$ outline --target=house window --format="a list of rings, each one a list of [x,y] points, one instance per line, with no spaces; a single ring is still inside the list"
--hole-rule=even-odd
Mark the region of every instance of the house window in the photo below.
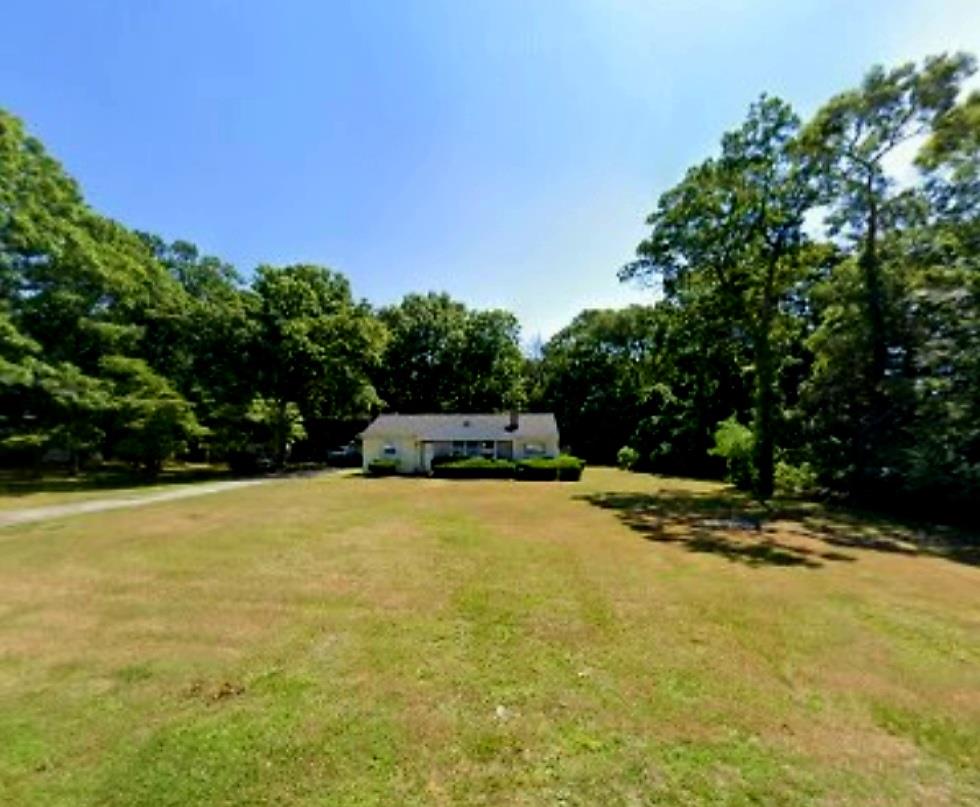
[[[530,457],[541,456],[546,453],[546,448],[544,444],[539,442],[528,442],[524,444],[524,454]]]
[[[382,451],[383,455],[387,457],[392,457],[397,455],[397,449],[395,445],[389,444],[384,444]]]

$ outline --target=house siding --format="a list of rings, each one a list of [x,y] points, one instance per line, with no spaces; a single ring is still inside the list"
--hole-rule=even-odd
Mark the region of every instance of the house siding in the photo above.
[[[460,453],[462,442],[467,444],[465,453],[473,455],[479,453],[522,460],[531,457],[553,457],[559,454],[559,436],[554,416],[549,413],[528,413],[522,416],[519,429],[511,429],[505,415],[453,413],[442,415],[380,415],[361,436],[364,470],[376,459],[395,459],[398,472],[406,474],[429,472],[433,458]],[[493,447],[493,454],[489,453],[488,445]]]
[[[399,435],[390,437],[374,436],[364,438],[362,450],[364,470],[367,470],[369,463],[375,459],[396,459],[398,463],[398,471],[405,474],[422,473],[429,471],[432,457],[448,455],[452,453],[452,442],[444,441],[422,442],[413,437]],[[543,436],[539,438],[526,437],[513,441],[513,458],[517,460],[542,456],[553,457],[559,454],[558,440],[551,436]],[[386,446],[393,446],[397,453],[393,456],[383,453]],[[543,453],[528,450],[529,445],[543,446]],[[498,456],[507,456],[506,452],[499,449],[502,441],[498,441]]]
[[[399,435],[388,437],[365,437],[362,445],[363,468],[367,470],[369,463],[376,459],[395,459],[398,463],[398,472],[403,473],[417,473],[421,471],[419,442],[414,438]],[[389,445],[393,446],[397,452],[394,456],[386,455],[383,450]]]

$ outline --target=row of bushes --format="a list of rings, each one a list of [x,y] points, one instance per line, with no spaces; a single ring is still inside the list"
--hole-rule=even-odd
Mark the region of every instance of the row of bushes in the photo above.
[[[391,459],[385,459],[379,458],[371,461],[368,465],[368,474],[372,476],[390,476],[398,473],[398,464],[397,460]]]
[[[432,472],[434,477],[452,479],[473,479],[480,478],[513,479],[532,481],[578,481],[581,477],[585,464],[583,460],[571,456],[563,455],[556,458],[540,458],[517,461],[476,457],[461,459],[448,459],[433,464]],[[398,472],[397,460],[385,459],[375,459],[368,464],[368,473],[373,476],[389,476]]]
[[[509,479],[515,476],[515,463],[509,460],[478,457],[471,457],[463,459],[444,459],[440,462],[433,462],[432,469],[432,475],[438,478],[470,479],[481,478]]]
[[[516,464],[515,477],[520,480],[536,480],[547,481],[551,480],[566,481],[576,481],[580,479],[585,466],[585,461],[576,457],[568,455],[563,455],[556,458],[543,458],[523,460]]]
[[[476,457],[442,462],[433,466],[433,475],[440,478],[512,478],[529,481],[578,481],[581,477],[585,463],[581,459],[566,455],[555,458],[539,458],[516,461]]]

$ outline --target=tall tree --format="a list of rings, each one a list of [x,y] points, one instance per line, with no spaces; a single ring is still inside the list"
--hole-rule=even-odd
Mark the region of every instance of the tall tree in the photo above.
[[[924,196],[928,217],[909,228],[901,244],[908,266],[902,322],[909,333],[910,357],[906,365],[914,407],[902,448],[901,464],[904,488],[914,501],[946,502],[966,515],[980,493],[980,93],[974,92],[937,121],[935,128],[919,154],[917,163],[925,171]]]
[[[213,256],[202,255],[194,245],[186,241],[165,242],[157,236],[141,233],[141,238],[182,291],[160,301],[144,318],[141,354],[153,368],[167,377],[177,389],[198,407],[205,423],[213,426],[227,408],[245,407],[252,396],[249,351],[257,324],[257,299],[247,292],[235,268]]]
[[[562,428],[562,437],[576,454],[594,462],[613,463],[617,449],[632,442],[637,423],[644,414],[654,381],[653,369],[658,343],[654,310],[648,307],[633,306],[620,310],[585,310],[544,345],[540,362],[540,386],[536,393],[538,405],[555,412]]]
[[[84,453],[94,450],[111,424],[111,391],[102,375],[105,358],[138,355],[147,313],[181,292],[139,237],[121,225],[94,212],[85,203],[76,184],[14,117],[0,110],[0,293],[3,297],[4,314],[12,326],[31,341],[31,352],[44,360],[36,368],[29,389],[22,390],[19,431],[39,444],[67,450],[76,469]]]
[[[366,413],[380,402],[369,378],[380,360],[385,340],[384,328],[365,303],[353,301],[348,280],[338,273],[315,265],[295,265],[282,268],[259,266],[253,288],[257,303],[257,329],[252,350],[254,392],[275,410],[271,422],[284,424],[294,421],[288,414],[293,404],[305,418],[338,417]],[[276,460],[281,463],[286,460],[288,429],[277,429]]]
[[[927,58],[920,69],[910,62],[889,71],[877,66],[870,71],[859,88],[839,94],[822,107],[807,126],[803,139],[823,178],[831,234],[844,237],[855,248],[863,317],[866,323],[868,349],[852,357],[864,381],[864,411],[854,432],[861,444],[855,450],[858,478],[872,473],[877,446],[888,433],[891,413],[885,388],[891,354],[900,360],[898,351],[891,351],[889,284],[883,270],[882,240],[902,217],[904,198],[897,193],[886,169],[889,157],[906,142],[925,135],[954,105],[962,80],[974,70],[974,60],[965,54],[943,55]]]
[[[647,219],[652,234],[638,246],[638,259],[619,272],[622,279],[659,277],[667,297],[687,307],[696,305],[709,315],[723,318],[750,345],[754,368],[754,488],[762,499],[773,493],[776,395],[776,364],[773,352],[773,332],[783,302],[800,275],[799,253],[804,241],[803,220],[816,195],[808,164],[802,159],[796,141],[800,122],[787,104],[779,99],[764,96],[751,107],[745,124],[724,136],[720,156],[691,169],[679,185],[662,195],[656,211]]]
[[[379,381],[380,394],[389,410],[402,412],[492,411],[521,405],[525,399],[522,355],[519,343],[519,324],[513,314],[499,310],[475,311],[443,294],[408,294],[399,304],[382,309],[379,315],[390,333]]]

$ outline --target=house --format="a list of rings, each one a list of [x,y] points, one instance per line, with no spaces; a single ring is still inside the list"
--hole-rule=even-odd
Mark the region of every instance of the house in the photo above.
[[[491,458],[516,459],[557,456],[559,452],[559,432],[554,415],[550,413],[521,413],[513,412],[500,414],[418,414],[414,415],[384,414],[377,417],[362,434],[364,469],[374,459],[395,459],[400,473],[423,473],[431,470],[433,459],[444,456],[465,457],[479,456]]]

